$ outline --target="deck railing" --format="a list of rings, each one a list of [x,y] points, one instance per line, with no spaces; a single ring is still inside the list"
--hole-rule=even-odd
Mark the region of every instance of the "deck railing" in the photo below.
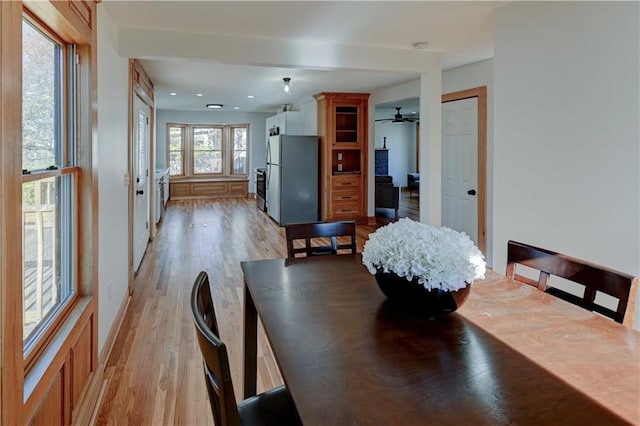
[[[59,221],[56,204],[50,202],[52,197],[44,197],[38,196],[31,204],[23,205],[23,262],[24,334],[25,338],[58,302],[60,292],[59,267],[57,261],[59,252],[57,230]],[[47,194],[50,187],[54,184],[53,180],[35,182],[35,194]]]

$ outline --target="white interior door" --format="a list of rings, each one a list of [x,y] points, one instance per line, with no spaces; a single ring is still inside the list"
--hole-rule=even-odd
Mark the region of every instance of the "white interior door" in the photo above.
[[[442,169],[442,224],[457,231],[465,232],[477,245],[478,242],[478,218],[477,185],[478,170],[477,151],[478,144],[477,97],[442,103],[442,130],[443,138]]]
[[[149,223],[149,199],[150,184],[148,166],[150,134],[149,126],[150,118],[150,107],[142,101],[136,96],[134,101],[135,117],[134,122],[133,165],[133,186],[134,194],[133,217],[133,266],[135,271],[137,271],[144,255],[149,239],[150,234]]]

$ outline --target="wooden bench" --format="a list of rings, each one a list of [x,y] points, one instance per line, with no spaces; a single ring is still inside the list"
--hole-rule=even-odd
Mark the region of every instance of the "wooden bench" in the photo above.
[[[172,200],[193,199],[230,198],[245,198],[248,194],[248,179],[213,178],[207,179],[202,178],[194,179],[182,179],[170,178],[170,197]]]

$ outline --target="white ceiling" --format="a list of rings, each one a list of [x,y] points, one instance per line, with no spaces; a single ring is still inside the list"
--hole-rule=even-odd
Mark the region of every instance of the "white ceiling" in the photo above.
[[[141,29],[192,34],[213,35],[274,42],[314,42],[339,46],[392,49],[395,55],[415,54],[412,44],[419,41],[428,41],[427,51],[442,53],[442,70],[493,57],[492,15],[495,9],[503,5],[506,1],[407,1],[300,1],[232,1],[132,1],[106,0],[101,2],[119,29]],[[235,106],[241,111],[275,111],[283,104],[296,104],[321,91],[370,92],[417,79],[419,73],[326,68],[314,69],[256,66],[250,57],[244,58],[244,63],[225,64],[212,61],[210,51],[199,58],[179,59],[158,57],[157,52],[138,55],[156,88],[156,105],[157,109],[205,110],[205,103],[221,103],[228,112]],[[281,95],[282,77],[291,77],[293,93],[289,96]]]

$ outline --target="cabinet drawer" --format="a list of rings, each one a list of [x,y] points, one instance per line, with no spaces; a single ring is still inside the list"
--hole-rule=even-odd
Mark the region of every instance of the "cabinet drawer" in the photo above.
[[[360,175],[345,175],[343,176],[334,176],[332,179],[332,189],[337,191],[346,190],[351,189],[349,188],[359,189],[360,185]]]
[[[360,192],[356,190],[348,190],[346,191],[336,191],[332,193],[332,200],[335,202],[345,201],[347,202],[352,201],[350,202],[360,201]]]
[[[334,216],[347,216],[351,217],[355,216],[360,215],[360,204],[357,202],[335,202],[333,205],[333,210]]]
[[[360,216],[360,204],[351,202],[346,202],[342,203],[333,203],[333,217],[340,219],[344,218],[345,219],[352,219],[356,217]]]

